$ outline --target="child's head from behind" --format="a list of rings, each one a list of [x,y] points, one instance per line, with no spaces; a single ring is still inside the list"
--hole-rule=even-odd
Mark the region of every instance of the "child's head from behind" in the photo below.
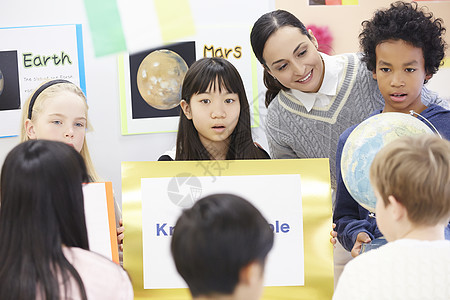
[[[244,291],[254,299],[259,299],[262,288],[263,271],[266,257],[273,245],[273,233],[265,219],[257,209],[247,201],[237,196],[226,194],[217,194],[203,198],[196,202],[192,208],[185,210],[177,221],[172,239],[171,248],[177,270],[188,284],[193,297],[221,295],[235,295]]]
[[[88,126],[88,108],[85,96],[79,87],[72,83],[64,80],[52,80],[43,84],[32,93],[22,109],[21,141],[43,139],[63,142],[71,146],[80,153],[85,160],[90,175],[92,180],[98,180],[97,176],[90,158],[89,151],[87,146],[85,133]]]
[[[363,29],[360,35],[360,43],[363,53],[363,61],[367,63],[367,68],[372,71],[386,103],[385,111],[395,111],[406,112],[412,109],[418,109],[421,103],[420,94],[423,84],[427,82],[438,69],[444,56],[446,45],[442,35],[445,31],[441,19],[434,19],[432,14],[425,11],[415,3],[395,2],[387,9],[376,11],[372,19],[362,23]]]
[[[63,143],[44,140],[30,140],[22,143],[15,147],[7,156],[2,167],[0,188],[1,192],[0,231],[4,240],[16,251],[20,248],[35,248],[36,251],[49,250],[62,245],[88,248],[84,211],[82,187],[82,183],[88,181],[86,168],[82,157],[71,147]]]
[[[206,150],[211,148],[215,145],[225,145],[228,150],[227,159],[235,158],[240,150],[234,148],[248,146],[239,142],[243,140],[251,140],[250,115],[249,106],[242,80],[236,68],[224,58],[202,58],[194,63],[189,69],[184,79],[182,87],[182,95],[180,120],[177,139],[177,159],[214,159],[215,153],[211,153]]]
[[[416,226],[435,226],[441,224],[446,225],[450,218],[450,142],[433,135],[414,136],[402,137],[391,142],[381,149],[374,159],[370,169],[370,177],[372,185],[377,195],[377,224],[384,235],[390,240],[389,234],[392,228],[388,228],[388,224],[379,213],[392,204],[394,200],[405,208],[409,222]]]

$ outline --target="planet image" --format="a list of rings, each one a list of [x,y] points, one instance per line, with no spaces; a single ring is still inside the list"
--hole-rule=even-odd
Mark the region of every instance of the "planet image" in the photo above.
[[[423,122],[408,114],[393,112],[388,112],[375,115],[367,119],[358,125],[350,134],[342,150],[341,167],[342,178],[351,196],[363,207],[371,212],[375,212],[376,198],[370,183],[369,173],[372,162],[375,156],[383,146],[402,136],[414,136],[426,134],[433,134],[433,131]]]
[[[0,95],[2,94],[4,87],[4,77],[2,72],[0,69]]]
[[[158,109],[165,110],[171,109],[179,105],[181,98],[181,88],[183,80],[188,69],[187,65],[183,58],[173,51],[167,50],[156,50],[147,55],[142,61],[138,69],[137,76],[137,84],[139,92],[142,98],[151,106]]]

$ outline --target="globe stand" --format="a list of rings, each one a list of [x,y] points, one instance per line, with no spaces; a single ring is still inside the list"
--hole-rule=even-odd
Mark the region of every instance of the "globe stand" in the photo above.
[[[387,240],[383,237],[379,237],[368,243],[363,243],[361,249],[360,254],[367,252],[371,250],[376,249],[386,244],[387,242]]]

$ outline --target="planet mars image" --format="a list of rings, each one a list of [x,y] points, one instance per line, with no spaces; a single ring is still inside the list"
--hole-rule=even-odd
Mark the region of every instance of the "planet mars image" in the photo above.
[[[147,55],[142,61],[138,69],[137,76],[137,84],[140,95],[150,106],[162,110],[172,109],[178,105],[181,99],[181,88],[183,80],[188,69],[187,65],[183,58],[175,52],[168,50],[156,50]]]

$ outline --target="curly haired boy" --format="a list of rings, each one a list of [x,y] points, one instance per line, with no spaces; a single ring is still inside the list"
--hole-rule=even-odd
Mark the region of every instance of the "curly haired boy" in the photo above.
[[[442,62],[446,45],[442,36],[445,31],[441,19],[433,17],[433,14],[418,6],[416,2],[410,3],[400,1],[391,4],[390,8],[376,11],[372,19],[363,22],[363,30],[360,36],[360,44],[363,51],[363,58],[377,83],[385,101],[384,109],[373,113],[397,112],[408,113],[412,111],[422,116],[421,121],[428,120],[445,139],[450,139],[450,111],[434,104],[425,107],[421,100],[421,91],[423,86],[437,71]],[[355,126],[349,128],[340,136],[338,145],[336,162],[337,166],[337,180],[336,203],[333,217],[339,241],[354,257],[359,255],[363,243],[368,243],[372,240],[382,235],[378,228],[374,218],[369,217],[369,212],[363,208],[353,199],[344,185],[340,171],[341,157],[343,146]],[[446,230],[446,238],[450,240],[450,223]]]

